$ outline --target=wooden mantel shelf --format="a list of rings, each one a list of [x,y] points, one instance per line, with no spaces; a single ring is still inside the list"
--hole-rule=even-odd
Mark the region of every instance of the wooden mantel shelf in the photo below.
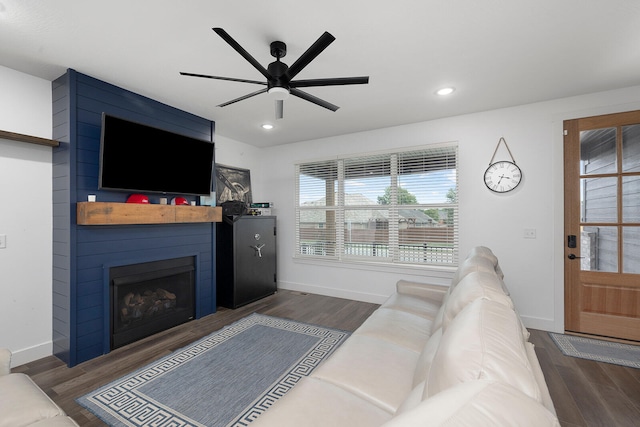
[[[120,203],[110,202],[77,202],[77,225],[113,225],[136,224],[157,224],[190,223],[222,222],[222,212],[221,207],[199,206],[182,206],[150,204]]]
[[[17,133],[0,130],[0,139],[4,139],[22,142],[24,142],[53,147],[59,146],[59,141],[38,137]]]

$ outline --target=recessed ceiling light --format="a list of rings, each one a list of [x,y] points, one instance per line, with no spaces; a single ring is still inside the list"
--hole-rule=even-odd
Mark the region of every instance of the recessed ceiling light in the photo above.
[[[262,125],[262,128],[266,130],[270,130],[273,129],[274,126],[272,124],[268,124],[266,123]]]
[[[446,88],[442,88],[435,92],[438,95],[444,96],[449,95],[455,91],[455,88],[451,87],[444,87]]]

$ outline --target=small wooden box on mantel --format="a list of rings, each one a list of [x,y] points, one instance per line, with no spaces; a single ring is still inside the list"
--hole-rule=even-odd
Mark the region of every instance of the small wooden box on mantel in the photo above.
[[[105,202],[77,202],[77,225],[112,225],[135,224],[156,224],[222,222],[222,207],[144,204]]]

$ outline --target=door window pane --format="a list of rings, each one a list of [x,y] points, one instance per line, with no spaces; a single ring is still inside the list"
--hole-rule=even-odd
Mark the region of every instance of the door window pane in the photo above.
[[[584,227],[581,233],[580,254],[581,258],[580,260],[581,270],[585,271],[618,272],[618,232],[617,227]]]
[[[611,173],[617,173],[616,148],[616,128],[609,128],[605,129],[599,129],[580,132],[580,158],[581,174],[585,175]]]
[[[633,125],[629,126],[622,127],[622,145],[623,161],[622,159],[623,167],[622,166],[623,172],[640,172],[640,125]]]
[[[623,204],[622,221],[626,223],[630,223],[632,222],[636,223],[640,222],[640,176],[623,176],[622,181]]]
[[[586,178],[581,180],[581,200],[582,222],[617,222],[617,178],[611,177],[609,178]]]
[[[623,227],[623,273],[629,273],[640,274],[640,227]]]

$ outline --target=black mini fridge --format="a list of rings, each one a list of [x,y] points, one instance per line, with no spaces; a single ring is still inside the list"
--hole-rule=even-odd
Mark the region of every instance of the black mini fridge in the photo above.
[[[217,305],[234,309],[273,294],[277,291],[276,260],[276,216],[254,216],[246,215],[238,218],[231,224],[225,221],[218,223],[216,227],[216,271]]]

